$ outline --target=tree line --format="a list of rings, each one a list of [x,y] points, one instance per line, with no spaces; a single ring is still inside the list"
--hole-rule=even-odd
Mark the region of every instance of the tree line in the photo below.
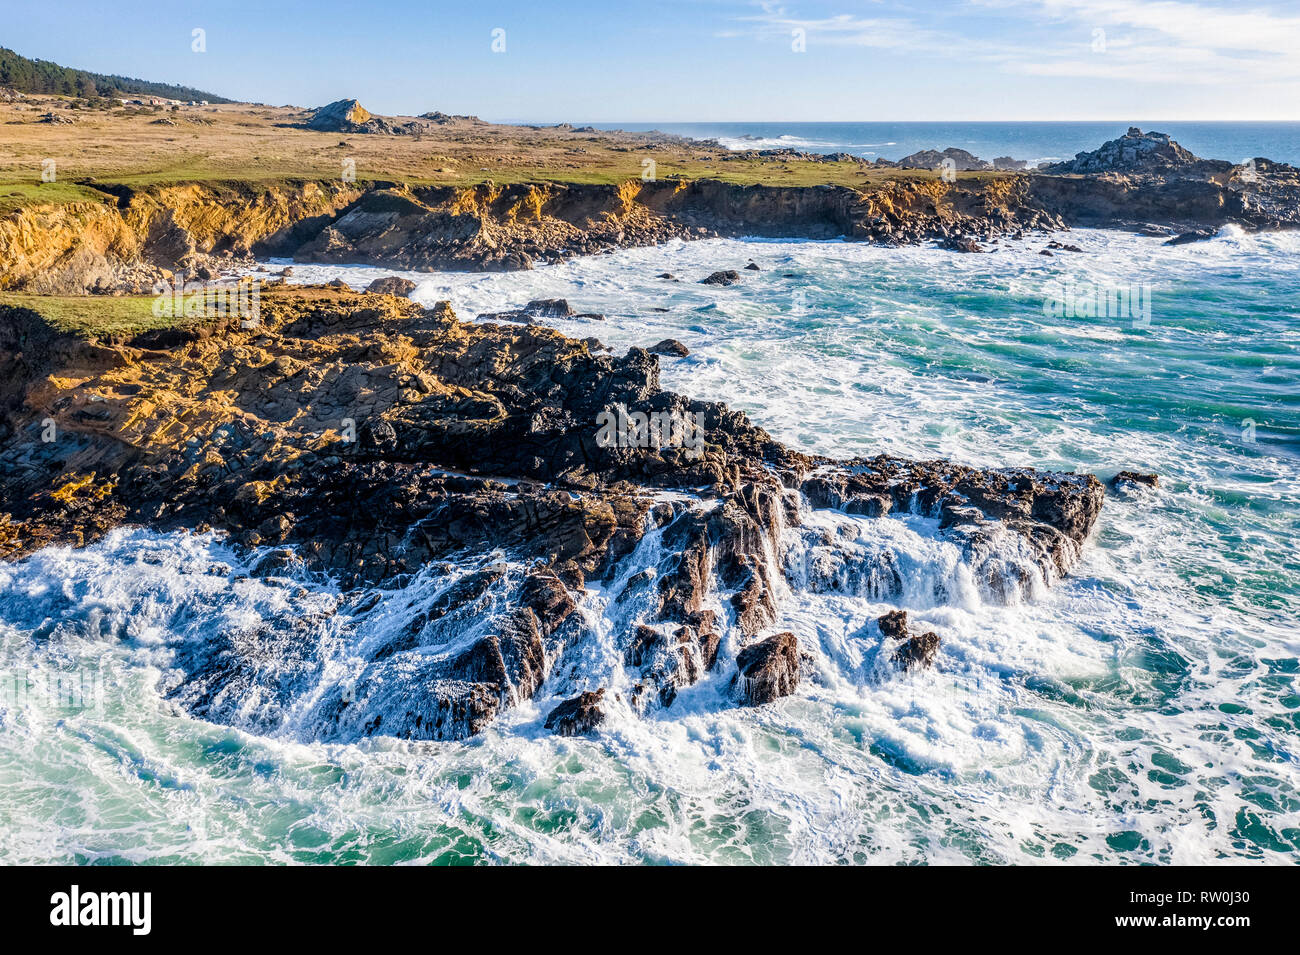
[[[185,86],[147,81],[118,75],[105,75],[67,67],[48,61],[24,57],[7,48],[0,48],[0,87],[7,87],[23,93],[67,95],[87,99],[124,95],[154,96],[185,101],[204,100],[213,103],[227,103],[232,101],[204,91]]]

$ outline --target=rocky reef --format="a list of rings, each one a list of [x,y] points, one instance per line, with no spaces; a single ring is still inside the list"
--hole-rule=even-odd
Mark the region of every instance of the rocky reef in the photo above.
[[[350,679],[321,685],[301,731],[312,739],[349,740],[377,734],[416,739],[464,739],[547,685],[556,732],[594,732],[610,704],[640,712],[672,705],[680,691],[713,671],[731,672],[736,703],[760,704],[794,691],[815,663],[792,633],[770,634],[793,576],[816,588],[855,588],[869,578],[872,594],[896,593],[903,581],[889,554],[856,554],[833,534],[803,526],[811,514],[832,513],[849,522],[900,513],[926,516],[962,552],[991,600],[1010,600],[1069,571],[1099,514],[1105,492],[1094,476],[1017,469],[989,470],[887,457],[835,462],[786,448],[736,410],[661,389],[657,356],[635,347],[619,358],[537,325],[462,322],[445,303],[427,310],[406,299],[325,288],[265,285],[257,319],[216,318],[121,338],[88,339],[57,331],[31,308],[0,306],[0,481],[6,513],[0,519],[0,555],[12,560],[48,544],[86,545],[120,525],[223,532],[262,576],[300,569],[328,575],[340,588],[335,613],[359,622],[378,612],[393,618],[363,641]],[[316,631],[304,610],[180,650],[165,692],[195,715],[266,732],[280,726],[295,688],[323,680],[320,659],[306,646]],[[628,680],[623,691],[592,685],[583,649],[591,644],[593,600],[602,607]],[[898,666],[927,666],[939,650],[937,637],[902,630]],[[399,609],[376,610],[380,594],[407,593]],[[616,441],[601,435],[617,419]]]

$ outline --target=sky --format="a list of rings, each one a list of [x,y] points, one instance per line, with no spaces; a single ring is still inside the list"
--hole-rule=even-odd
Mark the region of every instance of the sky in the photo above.
[[[1238,0],[843,0],[838,2],[727,0],[473,2],[322,0],[307,2],[84,0],[0,0],[0,46],[73,67],[188,85],[240,100],[313,107],[347,96],[382,114],[471,113],[493,121],[583,122],[1020,120],[1300,120],[1300,1]]]

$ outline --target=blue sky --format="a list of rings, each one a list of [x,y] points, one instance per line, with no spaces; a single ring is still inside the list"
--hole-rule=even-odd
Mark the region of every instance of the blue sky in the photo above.
[[[357,2],[146,2],[62,0],[52,4],[8,1],[0,45],[66,65],[193,85],[238,99],[314,106],[349,95],[381,113],[416,113],[437,109],[492,119],[575,122],[1001,120],[1300,119],[1300,2],[1209,0],[876,0],[774,3],[745,0],[664,0],[660,2]],[[205,30],[206,52],[192,51],[192,30]],[[504,30],[505,52],[492,52],[495,29]]]

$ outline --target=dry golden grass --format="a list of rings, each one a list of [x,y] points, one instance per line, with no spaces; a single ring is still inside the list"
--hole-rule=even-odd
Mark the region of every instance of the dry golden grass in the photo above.
[[[358,181],[396,181],[414,184],[466,185],[491,180],[499,183],[541,181],[612,184],[641,176],[643,159],[655,161],[657,177],[710,178],[742,184],[870,186],[891,178],[933,178],[935,173],[871,168],[854,162],[830,163],[783,158],[738,158],[724,150],[671,141],[654,142],[646,135],[496,125],[459,120],[422,136],[326,133],[300,128],[311,114],[302,109],[239,104],[163,109],[118,108],[108,111],[70,108],[67,99],[40,96],[19,104],[0,105],[0,214],[36,201],[104,200],[104,193],[80,183],[138,187],[179,182],[228,181],[326,180],[343,177],[345,160],[352,161]],[[41,183],[43,161],[55,162],[56,182]],[[40,116],[50,109],[74,123],[40,123]]]

